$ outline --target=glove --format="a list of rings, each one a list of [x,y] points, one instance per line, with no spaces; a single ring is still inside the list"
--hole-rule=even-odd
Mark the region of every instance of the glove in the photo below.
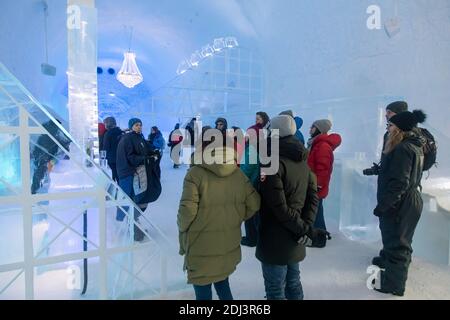
[[[313,241],[312,240],[308,235],[305,235],[301,237],[300,238],[297,242],[299,244],[305,246],[311,246]]]
[[[385,213],[379,209],[378,206],[374,209],[373,213],[375,216],[380,217]]]
[[[307,234],[301,237],[298,241],[298,243],[307,246],[311,247],[322,248],[326,246],[326,242],[327,240],[331,240],[331,236],[330,233],[325,230],[312,228]]]

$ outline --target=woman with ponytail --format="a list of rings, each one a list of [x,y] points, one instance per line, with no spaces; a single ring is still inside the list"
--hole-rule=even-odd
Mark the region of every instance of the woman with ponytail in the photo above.
[[[390,118],[388,126],[389,136],[383,151],[384,155],[381,165],[381,171],[378,177],[377,205],[373,213],[379,217],[383,246],[379,267],[385,270],[381,272],[381,287],[377,291],[394,295],[403,296],[409,267],[413,250],[411,246],[413,235],[421,214],[423,203],[419,189],[422,176],[423,161],[424,157],[423,148],[424,142],[417,125],[425,121],[426,116],[420,109],[412,112],[402,112]]]

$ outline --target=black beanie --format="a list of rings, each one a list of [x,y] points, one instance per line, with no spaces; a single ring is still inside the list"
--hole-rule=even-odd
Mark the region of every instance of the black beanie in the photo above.
[[[414,110],[413,112],[405,111],[407,112],[402,112],[390,118],[389,122],[397,126],[400,130],[405,131],[410,131],[417,126],[418,123],[423,123],[427,117],[425,113],[421,110]]]
[[[390,104],[386,107],[386,110],[389,110],[397,114],[408,111],[408,104],[404,101],[397,101]]]

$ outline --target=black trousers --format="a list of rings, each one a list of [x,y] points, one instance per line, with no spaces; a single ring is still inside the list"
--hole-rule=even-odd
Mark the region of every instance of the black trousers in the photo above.
[[[380,222],[379,226],[381,231],[383,248],[380,254],[384,261],[385,266],[385,270],[382,274],[381,279],[381,284],[382,288],[399,292],[404,292],[407,279],[409,266],[411,262],[411,258],[413,251],[412,246],[412,242],[415,230],[419,221],[423,206],[423,202],[419,192],[415,190],[408,193],[400,205],[398,210],[387,213],[380,217]]]

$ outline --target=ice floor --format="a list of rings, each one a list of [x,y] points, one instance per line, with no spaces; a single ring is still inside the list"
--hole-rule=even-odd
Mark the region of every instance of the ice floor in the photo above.
[[[367,289],[366,281],[369,276],[366,272],[372,257],[377,255],[381,244],[351,241],[338,231],[338,221],[327,220],[328,227],[334,236],[325,249],[308,249],[305,261],[301,263],[301,276],[306,299],[450,299],[450,268],[443,263],[431,263],[427,260],[415,257],[411,266],[405,298],[394,298]],[[158,296],[146,297],[150,299],[194,299],[193,289],[186,284],[186,278],[182,271],[183,259],[177,255],[175,250],[178,246],[178,234],[176,218],[183,180],[188,166],[183,166],[178,169],[173,169],[169,154],[165,153],[162,160],[162,177],[163,193],[158,201],[150,205],[144,215],[163,231],[172,242],[174,248],[167,265],[167,274],[170,293],[162,297]],[[230,278],[232,290],[235,299],[246,299],[253,300],[264,299],[264,288],[260,265],[254,254],[254,249],[242,247],[243,258],[236,271]],[[36,299],[83,299],[76,291],[68,291],[65,286],[67,277],[66,266],[37,268],[35,285]],[[75,250],[81,243],[68,232],[60,241],[54,243],[48,252],[49,256],[64,253],[60,250]],[[84,299],[95,299],[98,293],[98,279],[96,279],[97,259],[89,259],[90,276],[87,294]],[[19,240],[8,243],[0,244],[2,254],[10,252],[9,262],[14,262],[15,258],[14,253],[22,250],[21,233],[9,238]],[[12,220],[10,216],[0,216],[9,220],[1,223],[2,234],[8,234],[20,229],[21,221]],[[152,254],[149,248],[134,255],[134,261],[136,268]],[[160,274],[156,271],[157,265],[143,271],[146,277],[158,284]],[[59,179],[64,178],[67,170],[60,168],[52,172],[52,180],[55,185]],[[12,288],[11,296],[4,296],[0,298],[20,298],[19,289]],[[89,232],[92,238],[96,239],[97,226],[91,225]],[[113,234],[116,226],[108,224],[109,231]],[[58,230],[50,224],[51,234],[56,234]],[[141,296],[137,294],[132,298],[145,299],[146,295]],[[428,219],[423,219],[421,224],[427,224]],[[10,223],[17,223],[16,228]],[[115,216],[113,211],[111,217]]]
[[[301,264],[301,272],[302,282],[306,299],[446,299],[450,299],[450,266],[432,264],[420,258],[414,258],[410,268],[409,278],[405,297],[401,298],[385,295],[367,289],[366,282],[368,276],[366,272],[372,257],[378,254],[382,243],[365,244],[349,240],[339,233],[337,222],[329,221],[329,227],[333,234],[333,238],[325,249],[308,249],[307,257]],[[176,218],[178,202],[181,195],[182,183],[187,167],[172,169],[168,154],[164,154],[162,166],[162,175],[163,193],[161,197],[146,213],[173,241],[177,242]],[[254,254],[254,249],[243,247],[242,251],[243,255],[242,261],[230,279],[232,291],[235,299],[264,299],[264,288],[260,265]],[[194,299],[194,294],[192,288],[170,293],[166,299]]]

